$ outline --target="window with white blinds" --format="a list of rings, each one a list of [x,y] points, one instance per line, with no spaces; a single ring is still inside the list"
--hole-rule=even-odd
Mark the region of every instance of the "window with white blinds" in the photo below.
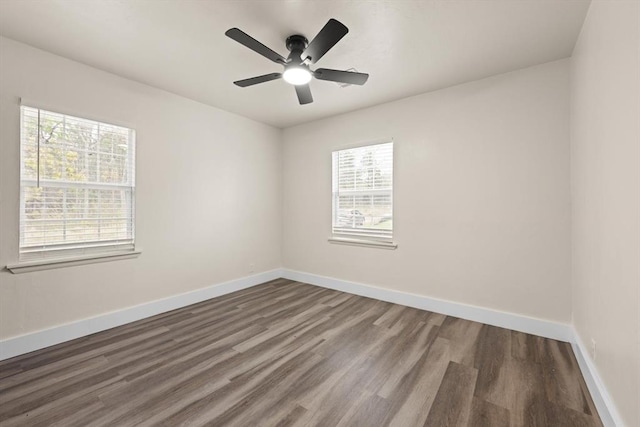
[[[391,240],[393,235],[393,142],[384,143],[336,151],[332,152],[332,200],[332,230],[334,235],[345,235],[352,237],[386,241]]]
[[[135,143],[135,132],[131,129],[30,107],[21,106],[21,174],[20,209],[20,260],[25,261],[73,256],[92,255],[96,253],[129,250],[134,250]]]

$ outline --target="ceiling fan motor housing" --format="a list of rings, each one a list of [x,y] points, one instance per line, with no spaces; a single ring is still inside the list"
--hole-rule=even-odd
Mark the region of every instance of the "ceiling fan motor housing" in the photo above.
[[[309,69],[310,65],[315,64],[337,43],[349,32],[348,28],[336,19],[331,18],[322,28],[310,43],[305,36],[297,34],[289,36],[286,40],[286,47],[290,52],[289,56],[285,58],[247,34],[237,28],[232,28],[226,31],[225,35],[273,62],[284,66],[284,71],[280,73],[271,73],[237,81],[233,84],[242,87],[246,87],[275,80],[282,78],[288,83],[295,86],[296,93],[300,104],[308,104],[314,101],[308,83],[313,78],[321,80],[352,84],[363,85],[368,79],[368,74],[351,71],[345,71],[321,68],[314,70]]]
[[[301,35],[291,35],[286,40],[286,45],[287,49],[291,52],[288,58],[288,62],[295,61],[301,63],[303,59],[301,55],[308,45],[308,41],[307,38]]]

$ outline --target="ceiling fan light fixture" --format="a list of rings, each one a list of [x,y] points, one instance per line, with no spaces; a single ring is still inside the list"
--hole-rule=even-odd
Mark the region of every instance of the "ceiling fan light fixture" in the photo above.
[[[247,87],[283,78],[288,84],[294,85],[300,105],[312,103],[313,99],[310,88],[308,84],[312,78],[351,85],[364,85],[370,75],[353,71],[345,71],[322,68],[311,70],[309,66],[316,63],[337,43],[349,32],[348,28],[337,20],[332,18],[325,25],[310,43],[304,35],[294,34],[288,37],[285,42],[286,48],[290,52],[287,59],[236,27],[226,30],[225,35],[262,56],[284,67],[284,73],[275,72],[232,82],[238,87]]]
[[[310,71],[304,67],[294,66],[296,67],[288,67],[284,72],[282,76],[285,81],[290,84],[295,85],[304,85],[310,82],[312,75]]]

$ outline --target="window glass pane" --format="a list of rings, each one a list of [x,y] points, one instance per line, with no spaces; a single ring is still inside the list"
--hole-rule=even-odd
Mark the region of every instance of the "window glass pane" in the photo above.
[[[21,146],[22,166],[21,171],[22,177],[32,178],[35,179],[37,174],[37,143],[38,121],[37,111],[23,111],[22,117]]]
[[[132,130],[112,125],[22,106],[21,141],[21,200],[20,245],[21,258],[29,258],[82,253],[91,249],[106,250],[133,248],[134,236],[134,166],[135,142]]]
[[[333,152],[333,233],[355,234],[366,237],[385,238],[392,238],[393,210],[392,202],[393,180],[393,143],[386,143]]]

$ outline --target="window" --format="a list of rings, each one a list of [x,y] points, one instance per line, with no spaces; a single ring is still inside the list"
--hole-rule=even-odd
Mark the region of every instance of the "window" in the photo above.
[[[134,249],[135,141],[135,133],[131,129],[29,107],[21,106],[21,121],[20,256],[21,261],[77,256]]]
[[[393,234],[393,142],[385,143],[337,151],[332,152],[332,191],[333,195],[332,212],[332,229],[334,236],[343,235],[347,237],[384,241],[391,241]]]

